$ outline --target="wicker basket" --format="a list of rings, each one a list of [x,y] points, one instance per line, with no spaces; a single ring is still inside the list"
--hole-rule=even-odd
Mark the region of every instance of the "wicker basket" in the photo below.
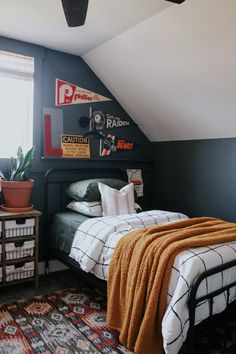
[[[35,240],[31,240],[29,241],[18,241],[10,243],[6,243],[5,245],[6,255],[6,260],[11,260],[28,257],[33,257],[34,253]]]
[[[6,282],[9,282],[29,278],[34,276],[34,262],[25,262],[27,263],[23,263],[12,265],[6,266]]]
[[[11,220],[7,220],[5,223],[5,228],[6,236],[7,238],[21,236],[25,236],[34,235],[35,218],[21,218],[19,219]]]

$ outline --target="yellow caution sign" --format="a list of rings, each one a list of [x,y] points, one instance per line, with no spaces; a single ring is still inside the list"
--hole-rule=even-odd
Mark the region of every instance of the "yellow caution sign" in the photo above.
[[[63,152],[62,157],[69,158],[90,158],[90,150],[89,139],[79,135],[62,135],[61,138],[61,148]]]

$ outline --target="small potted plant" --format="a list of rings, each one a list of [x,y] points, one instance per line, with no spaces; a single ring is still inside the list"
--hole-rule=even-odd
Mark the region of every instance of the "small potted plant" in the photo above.
[[[6,176],[0,171],[1,184],[3,195],[5,200],[5,204],[1,206],[3,210],[10,211],[24,211],[31,210],[33,206],[29,205],[32,189],[34,184],[34,180],[28,178],[28,173],[34,156],[35,148],[34,146],[24,155],[21,147],[19,145],[17,152],[17,157],[11,157],[9,167],[8,175]]]

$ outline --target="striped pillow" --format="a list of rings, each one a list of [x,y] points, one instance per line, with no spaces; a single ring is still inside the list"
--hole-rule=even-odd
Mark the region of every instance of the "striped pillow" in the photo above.
[[[133,183],[128,184],[119,190],[112,188],[98,181],[98,187],[101,195],[102,209],[102,216],[111,216],[116,215],[136,213],[135,207],[134,194],[134,187]]]

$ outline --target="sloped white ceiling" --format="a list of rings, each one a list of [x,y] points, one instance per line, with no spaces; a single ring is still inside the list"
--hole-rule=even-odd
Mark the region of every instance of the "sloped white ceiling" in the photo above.
[[[142,21],[173,4],[164,0],[89,0],[88,12],[85,25],[81,27],[68,28],[64,15],[61,3],[61,0],[0,0],[0,36],[3,36],[37,44],[50,48],[77,55],[81,55],[132,27]]]
[[[151,141],[159,141],[234,137],[236,137],[236,0],[186,0],[183,4],[172,6],[92,50],[83,56],[86,61],[107,86]]]

